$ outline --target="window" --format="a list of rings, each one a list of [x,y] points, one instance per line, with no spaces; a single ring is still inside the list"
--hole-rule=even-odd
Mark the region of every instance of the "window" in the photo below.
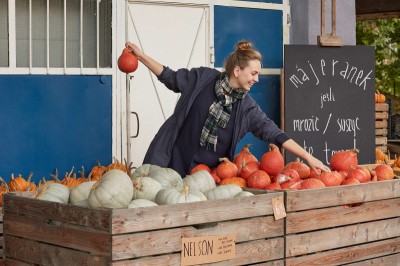
[[[0,0],[0,67],[9,67],[9,58],[14,56],[17,68],[23,67],[42,68],[110,68],[112,64],[112,30],[111,26],[112,18],[112,0],[17,0],[8,2],[8,0]],[[10,25],[15,25],[15,34],[8,34]],[[11,43],[16,43],[14,50],[7,47]],[[11,14],[15,13],[15,17],[9,17],[9,9]],[[7,38],[16,38],[12,42]],[[9,53],[13,50],[15,51],[15,55]],[[15,6],[10,6],[15,1]]]

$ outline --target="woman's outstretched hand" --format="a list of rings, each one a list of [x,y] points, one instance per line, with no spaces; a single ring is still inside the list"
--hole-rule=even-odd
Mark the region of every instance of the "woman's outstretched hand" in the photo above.
[[[331,172],[330,168],[322,163],[320,160],[312,156],[311,155],[308,159],[307,157],[307,162],[311,169],[315,171],[316,173],[320,173],[322,171],[327,172]]]

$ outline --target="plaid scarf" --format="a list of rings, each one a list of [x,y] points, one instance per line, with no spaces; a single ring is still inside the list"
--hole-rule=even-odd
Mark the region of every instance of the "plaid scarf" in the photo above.
[[[215,91],[217,99],[211,105],[209,109],[209,114],[207,119],[203,127],[200,139],[200,145],[208,150],[212,150],[216,153],[217,139],[217,132],[218,126],[225,128],[229,120],[232,109],[232,104],[238,100],[242,99],[246,96],[247,92],[243,90],[234,89],[229,85],[229,81],[228,76],[223,72],[220,79],[216,81],[215,87]]]

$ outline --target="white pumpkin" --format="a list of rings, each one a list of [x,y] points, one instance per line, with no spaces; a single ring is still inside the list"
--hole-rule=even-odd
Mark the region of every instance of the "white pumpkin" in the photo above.
[[[91,190],[96,181],[87,181],[89,182],[84,182],[75,187],[70,190],[69,203],[75,205],[85,206],[89,203],[87,201]],[[81,204],[79,203],[83,201],[85,201],[86,202]]]
[[[133,195],[133,187],[131,178],[123,171],[117,169],[113,169],[105,173],[100,180],[97,181],[93,186],[88,198],[89,206],[95,208],[101,207],[112,208],[126,208],[132,199]]]
[[[206,201],[207,199],[204,195],[204,194],[198,191],[190,191],[190,189],[187,185],[183,189],[179,190],[176,188],[165,188],[159,191],[156,196],[155,202],[160,205],[171,205],[179,203],[185,203],[202,201]]]
[[[37,192],[36,196],[34,197],[37,199],[50,201],[55,202],[63,203],[67,204],[69,199],[70,194],[70,190],[64,185],[60,183],[48,182],[40,188]]]
[[[149,177],[152,171],[158,169],[162,168],[161,167],[156,165],[148,164],[144,164],[140,166],[139,166],[133,173],[131,177],[133,178],[131,179],[135,179],[139,177]]]
[[[174,170],[175,169],[167,168],[160,168],[151,171],[149,177],[150,177],[156,180],[160,183],[163,188],[176,188],[181,190],[183,187],[183,183],[182,178],[179,173]]]
[[[209,172],[205,170],[201,170],[196,172],[191,175],[187,175],[184,179],[183,177],[183,182],[184,186],[186,185],[190,187],[192,191],[197,190],[203,193],[207,192],[207,191],[215,188],[216,186],[215,182],[213,178]]]
[[[242,188],[239,186],[232,184],[228,184],[224,185],[218,186],[217,187],[213,189],[206,192],[205,195],[208,200],[213,200],[224,199],[233,198],[242,191]]]
[[[155,199],[156,195],[162,188],[161,184],[156,180],[149,177],[143,176],[145,177],[139,177],[133,180],[133,198],[131,199],[146,199],[152,201],[156,200]]]
[[[136,200],[132,200],[128,205],[128,208],[136,208],[147,207],[158,206],[155,202],[145,199],[134,199]]]
[[[251,196],[255,195],[251,192],[247,191],[242,191],[235,196],[236,197],[243,197]]]

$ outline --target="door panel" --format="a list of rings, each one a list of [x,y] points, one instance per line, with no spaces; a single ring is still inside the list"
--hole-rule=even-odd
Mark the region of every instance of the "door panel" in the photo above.
[[[214,13],[214,33],[215,55],[215,67],[223,67],[224,60],[231,52],[238,41],[245,40],[251,41],[255,47],[262,54],[263,60],[262,65],[263,71],[269,69],[280,69],[283,65],[283,10],[276,10],[249,8],[229,6],[215,6]],[[255,84],[249,93],[255,100],[264,112],[280,127],[280,75],[260,75],[259,83]],[[259,160],[268,148],[268,143],[260,140],[249,132],[241,141],[235,149],[237,154],[245,144],[251,144],[251,151]]]
[[[144,52],[162,64],[174,70],[181,68],[189,68],[209,65],[209,8],[205,6],[189,6],[167,3],[163,4],[133,3],[129,5],[127,18],[128,40],[139,45]],[[129,119],[131,136],[138,132],[138,136],[130,139],[130,157],[134,167],[140,166],[150,143],[160,127],[173,112],[179,95],[170,91],[143,65],[139,62],[139,67],[130,80],[129,111],[137,113],[139,124],[135,115],[131,115]]]

